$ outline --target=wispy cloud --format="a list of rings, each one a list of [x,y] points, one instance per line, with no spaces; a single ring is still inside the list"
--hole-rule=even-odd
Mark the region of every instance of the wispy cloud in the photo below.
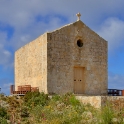
[[[6,66],[6,64],[9,64],[12,60],[11,60],[11,57],[12,56],[11,53],[3,47],[3,45],[0,44],[0,57],[2,58],[0,59],[0,65]],[[10,61],[11,60],[11,61]]]
[[[10,85],[14,84],[13,83],[10,79],[4,78],[2,79],[0,79],[0,83],[1,81],[0,85],[1,91],[2,93],[6,93],[8,95],[10,92]]]
[[[109,73],[108,79],[109,83],[108,88],[113,89],[124,89],[124,75],[119,74]]]
[[[123,33],[124,29],[124,21],[120,20],[117,18],[108,18],[101,26],[100,30],[98,31],[98,35],[99,34],[107,40],[109,44],[109,52],[112,53],[110,52],[114,53],[114,51],[118,50],[120,47],[124,47],[124,44],[123,40],[124,42],[124,37]]]

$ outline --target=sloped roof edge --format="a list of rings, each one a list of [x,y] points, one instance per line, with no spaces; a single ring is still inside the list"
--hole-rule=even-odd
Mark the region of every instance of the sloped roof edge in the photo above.
[[[58,28],[52,31],[48,31],[47,33],[52,33],[56,31],[66,27],[74,24],[77,23],[81,22],[82,24],[86,26],[81,20],[79,20],[74,22],[73,22],[60,27],[61,28]]]

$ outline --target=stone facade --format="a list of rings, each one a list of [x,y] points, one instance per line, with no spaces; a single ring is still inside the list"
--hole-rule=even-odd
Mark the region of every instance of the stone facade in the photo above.
[[[108,69],[107,64],[107,52],[108,54],[107,42],[97,34],[85,25],[82,21],[79,20],[73,23],[72,23],[52,32],[46,33],[41,36],[35,40],[24,46],[15,52],[15,90],[20,85],[27,85],[29,84],[34,87],[39,87],[40,92],[43,92],[51,94],[53,93],[62,94],[68,92],[72,92],[78,94],[101,95],[107,94],[108,75],[107,70]]]
[[[21,85],[31,85],[33,87],[38,87],[41,89],[39,90],[47,93],[47,34],[44,34],[35,40],[22,47],[18,50],[15,53],[15,90],[17,90],[17,87]]]

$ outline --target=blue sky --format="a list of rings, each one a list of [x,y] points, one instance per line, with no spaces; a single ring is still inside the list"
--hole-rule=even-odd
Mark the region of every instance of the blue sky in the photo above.
[[[14,83],[14,52],[22,46],[33,40],[43,33],[47,31],[51,31],[69,23],[75,22],[77,18],[76,18],[75,14],[79,12],[81,13],[81,20],[89,27],[97,33],[106,40],[108,41],[108,80],[108,88],[113,88],[124,89],[124,0],[0,0],[0,86],[5,94],[9,94],[9,86]]]

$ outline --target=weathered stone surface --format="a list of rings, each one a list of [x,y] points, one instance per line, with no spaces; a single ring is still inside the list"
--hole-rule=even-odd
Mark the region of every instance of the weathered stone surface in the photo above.
[[[26,45],[22,47],[18,50],[15,53],[15,90],[17,90],[17,87],[20,85],[29,85],[29,84],[33,87],[39,87],[41,92],[43,91],[43,92],[47,93],[47,34],[44,34],[35,40]]]
[[[101,106],[101,96],[76,96],[76,97],[81,103],[86,104],[90,104],[96,108],[100,108]]]
[[[108,77],[107,68],[108,68],[107,64],[107,53],[108,51],[107,46],[107,42],[93,31],[86,26],[83,22],[79,20],[79,21],[72,23],[52,32],[46,33],[18,50],[15,54],[15,82],[16,90],[18,85],[22,85],[29,84],[35,87],[39,87],[40,92],[51,93],[58,93],[60,94],[68,92],[74,92],[74,67],[84,67],[84,94],[99,95],[107,94]],[[78,39],[79,41],[80,39],[83,43],[83,47],[79,47],[77,44]]]
[[[124,96],[83,96],[79,95],[81,96],[76,96],[76,98],[80,100],[83,104],[90,104],[96,108],[100,108],[103,107],[103,106],[108,104],[113,106],[115,108],[113,109],[120,110],[124,108]]]

